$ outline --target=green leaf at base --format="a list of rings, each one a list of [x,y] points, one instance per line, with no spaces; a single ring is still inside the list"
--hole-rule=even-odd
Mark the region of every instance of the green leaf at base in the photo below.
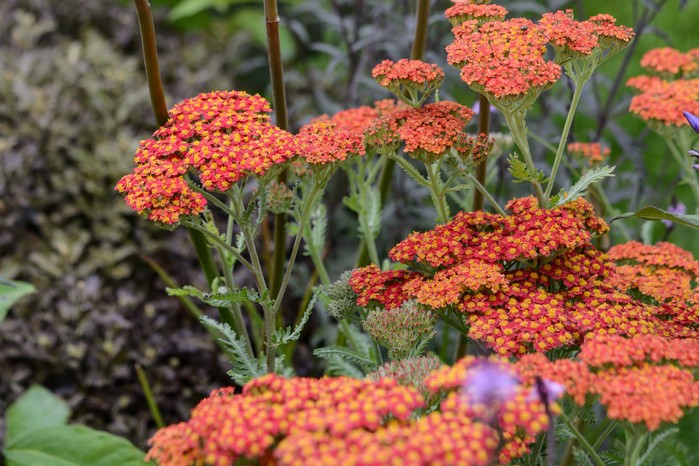
[[[699,215],[682,215],[669,212],[653,206],[647,206],[635,212],[631,212],[620,215],[610,220],[609,224],[617,220],[634,216],[640,218],[647,220],[668,220],[678,224],[690,227],[695,229],[699,229]]]

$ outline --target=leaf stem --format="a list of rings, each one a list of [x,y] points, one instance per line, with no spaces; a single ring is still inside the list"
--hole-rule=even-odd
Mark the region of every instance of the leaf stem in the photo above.
[[[139,363],[134,366],[147,403],[152,416],[157,428],[160,429],[165,426],[161,414],[154,397],[150,384],[142,367]]]
[[[605,466],[605,464],[599,456],[595,450],[589,443],[585,437],[581,433],[573,424],[570,420],[565,413],[561,412],[559,416],[561,418],[571,431],[580,444],[594,462],[596,464],[599,466]]]

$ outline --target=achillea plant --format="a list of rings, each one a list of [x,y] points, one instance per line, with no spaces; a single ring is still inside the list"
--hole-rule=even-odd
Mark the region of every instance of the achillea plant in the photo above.
[[[193,410],[191,420],[159,430],[152,439],[148,457],[163,466],[200,464],[227,465],[242,462],[273,465],[339,464],[378,465],[397,461],[418,464],[467,465],[490,465],[496,459],[509,461],[528,452],[528,441],[547,428],[550,422],[545,405],[538,396],[531,396],[532,386],[522,384],[510,364],[502,360],[491,362],[468,357],[454,368],[438,369],[425,378],[424,384],[431,393],[445,396],[437,410],[421,416],[416,415],[425,405],[422,397],[413,386],[400,385],[392,378],[361,380],[342,377],[317,379],[295,378],[287,379],[272,374],[249,382],[238,395],[231,389],[216,390]],[[476,391],[484,389],[473,384],[486,366],[497,364],[499,376],[507,378],[510,390],[502,392],[497,400],[475,396]],[[550,409],[558,411],[552,399]],[[460,383],[448,382],[456,376]],[[482,416],[486,411],[493,414],[488,417]]]
[[[534,376],[541,376],[562,383],[567,393],[580,405],[590,396],[599,395],[601,404],[606,407],[608,416],[613,419],[627,420],[632,423],[643,424],[650,431],[659,429],[663,423],[675,423],[682,417],[684,410],[699,405],[699,383],[693,375],[699,367],[699,342],[692,340],[673,339],[650,335],[628,338],[612,335],[594,337],[582,344],[580,353],[576,361],[564,360],[550,361],[540,354],[522,357],[516,364],[525,381],[531,381]]]

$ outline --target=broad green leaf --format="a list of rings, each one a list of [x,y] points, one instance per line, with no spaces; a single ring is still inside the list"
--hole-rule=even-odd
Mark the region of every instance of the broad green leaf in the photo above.
[[[668,212],[656,207],[651,206],[647,206],[635,212],[631,212],[620,215],[612,219],[609,223],[613,222],[617,220],[634,216],[647,220],[669,220],[677,224],[687,226],[695,229],[699,229],[699,215],[681,215]]]
[[[6,448],[11,447],[24,436],[36,430],[67,424],[66,423],[71,413],[67,403],[42,386],[35,385],[30,388],[8,408],[6,416],[7,429],[5,441]]]
[[[0,279],[0,324],[3,321],[12,305],[21,298],[36,291],[32,284],[16,281],[7,281],[1,278]]]
[[[17,440],[10,448],[5,449],[3,453],[8,466],[143,466],[150,463],[143,462],[145,454],[125,439],[80,425],[65,425],[35,430]]]

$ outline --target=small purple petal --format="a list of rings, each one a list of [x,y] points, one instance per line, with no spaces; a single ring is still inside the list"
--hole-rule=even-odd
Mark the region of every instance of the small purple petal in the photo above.
[[[699,158],[699,151],[692,149],[688,151],[688,154],[691,156]]]
[[[480,404],[496,404],[506,401],[512,397],[516,389],[519,385],[519,381],[517,377],[496,363],[486,361],[475,365],[470,368],[467,373],[467,377],[464,383],[464,392],[469,403]]]
[[[694,168],[692,169],[699,170],[699,163],[698,164],[694,164],[692,167]]]
[[[687,208],[685,204],[679,201],[678,203],[670,205],[667,210],[668,213],[680,215],[685,215],[687,211]],[[674,223],[670,220],[662,220],[662,223],[669,229],[672,225]]]
[[[683,113],[685,117],[691,126],[695,131],[695,132],[699,133],[699,117],[696,116],[689,112],[685,111]]]

